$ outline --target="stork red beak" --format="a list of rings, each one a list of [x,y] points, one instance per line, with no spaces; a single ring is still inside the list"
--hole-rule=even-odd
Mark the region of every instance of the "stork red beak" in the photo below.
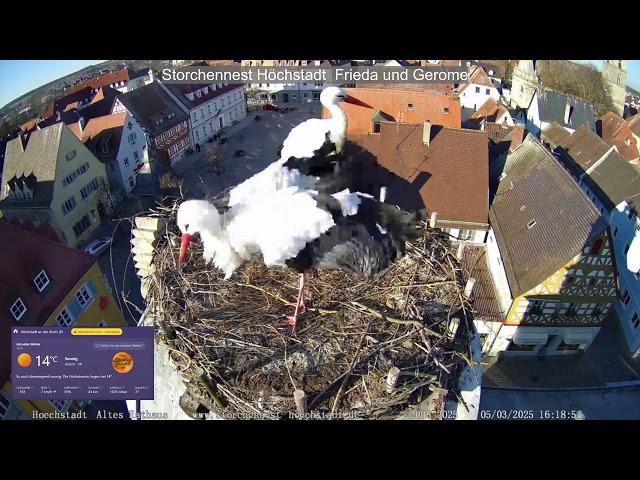
[[[350,95],[347,95],[344,100],[344,102],[360,106],[367,108],[371,108],[371,106],[354,97]]]
[[[190,234],[183,234],[181,238],[181,244],[180,251],[178,259],[178,268],[182,268],[185,263],[192,237]]]

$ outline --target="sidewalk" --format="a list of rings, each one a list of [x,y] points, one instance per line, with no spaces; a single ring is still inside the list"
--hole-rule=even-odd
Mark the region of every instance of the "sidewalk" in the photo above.
[[[523,389],[538,390],[589,389],[612,388],[636,385],[640,385],[640,359],[632,359],[626,349],[614,309],[612,308],[600,332],[589,349],[581,354],[568,356],[536,357],[507,357],[487,358],[483,359],[483,388],[496,389]]]

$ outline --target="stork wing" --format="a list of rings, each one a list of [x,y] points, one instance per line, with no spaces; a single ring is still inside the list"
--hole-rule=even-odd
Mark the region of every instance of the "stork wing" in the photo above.
[[[292,129],[288,136],[283,143],[283,147],[281,153],[281,159],[287,161],[290,157],[303,158],[310,158],[314,156],[316,151],[322,148],[327,138],[327,133],[331,131],[331,119],[309,119]],[[333,149],[335,151],[335,144]]]

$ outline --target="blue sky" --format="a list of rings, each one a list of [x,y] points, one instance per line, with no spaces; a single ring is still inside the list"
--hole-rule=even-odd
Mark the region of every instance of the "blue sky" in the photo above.
[[[0,108],[4,106],[15,99],[39,86],[43,85],[93,64],[104,62],[104,60],[0,60]]]
[[[32,90],[37,87],[93,64],[104,62],[104,60],[0,60],[0,108],[16,98]],[[640,90],[640,60],[631,60],[627,62],[629,67],[628,78],[628,84],[636,90]],[[602,60],[574,60],[580,63],[593,63],[601,70]]]
[[[632,88],[640,92],[640,60],[628,60],[627,63],[628,67],[627,84]],[[593,63],[601,72],[602,68],[603,60],[573,60],[574,62],[581,63]]]

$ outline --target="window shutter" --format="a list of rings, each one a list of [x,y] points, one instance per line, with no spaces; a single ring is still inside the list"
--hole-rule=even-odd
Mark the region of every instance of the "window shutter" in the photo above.
[[[74,323],[81,315],[83,310],[78,301],[75,297],[69,304],[67,307],[68,310],[74,320]]]

